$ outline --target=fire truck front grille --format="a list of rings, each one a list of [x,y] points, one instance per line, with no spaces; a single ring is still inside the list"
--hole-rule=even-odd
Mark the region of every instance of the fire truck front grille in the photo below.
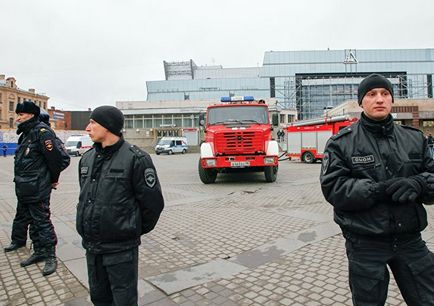
[[[232,132],[228,132],[220,133],[215,136],[215,148],[217,153],[228,155],[229,154],[253,154],[259,151],[264,151],[264,144],[263,137],[261,132],[251,131],[234,131]]]

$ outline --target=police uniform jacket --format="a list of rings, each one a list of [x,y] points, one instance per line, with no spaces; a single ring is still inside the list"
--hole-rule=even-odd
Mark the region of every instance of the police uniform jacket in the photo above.
[[[15,185],[15,189],[18,201],[25,203],[32,203],[47,199],[50,195],[52,189],[51,184],[57,182],[61,171],[62,157],[58,147],[54,146],[55,135],[46,124],[41,122],[35,117],[20,124],[17,130],[17,134],[21,134],[18,143],[18,147],[15,153],[14,171],[15,175],[14,179]]]
[[[92,149],[83,154],[79,164],[79,182],[81,187],[77,209],[76,222],[77,231],[81,235],[84,248],[92,254],[102,254],[123,251],[139,245],[141,234],[151,231],[154,227],[164,206],[164,201],[155,168],[149,155],[138,148],[129,144],[121,138],[115,145],[103,148],[97,142]]]
[[[330,138],[326,146],[320,178],[322,190],[326,200],[334,206],[334,220],[342,229],[344,233],[351,233],[370,236],[390,236],[420,233],[427,225],[427,215],[422,203],[428,204],[434,201],[434,193],[428,190],[413,203],[399,204],[379,193],[376,187],[378,183],[392,178],[416,176],[425,182],[429,176],[433,176],[434,170],[434,162],[428,149],[427,142],[422,132],[413,128],[394,124],[392,116],[381,122],[372,121],[362,113],[361,119]]]

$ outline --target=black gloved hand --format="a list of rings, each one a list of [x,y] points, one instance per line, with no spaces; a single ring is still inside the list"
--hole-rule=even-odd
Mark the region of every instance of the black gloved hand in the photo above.
[[[398,202],[402,204],[414,202],[423,192],[425,188],[426,184],[422,178],[415,176],[407,178],[400,178],[393,183],[386,189],[386,194],[390,195],[394,202]]]
[[[427,186],[428,189],[432,191],[434,190],[434,175],[430,174],[431,175],[428,175],[426,180]]]
[[[391,196],[390,195],[386,193],[386,189],[390,186],[395,182],[401,179],[399,178],[393,178],[388,180],[379,182],[373,184],[373,194],[374,198],[378,201],[387,201],[391,200]]]

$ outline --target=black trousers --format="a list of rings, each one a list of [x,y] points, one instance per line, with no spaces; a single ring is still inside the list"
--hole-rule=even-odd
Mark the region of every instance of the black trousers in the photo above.
[[[86,255],[91,302],[97,306],[109,305],[124,306],[136,306],[138,302],[138,246],[131,249],[117,253],[101,254],[92,254],[87,251]]]
[[[54,247],[57,243],[57,237],[52,223],[50,217],[51,216],[49,198],[48,198],[36,203],[23,203],[18,201],[16,213],[13,223],[12,228],[11,240],[19,244],[25,244],[27,239],[27,232],[30,225],[29,234],[36,250],[36,248],[43,248]]]
[[[349,263],[349,283],[352,294],[353,303],[355,306],[376,305],[384,305],[387,297],[388,287],[390,276],[387,266],[390,268],[405,301],[410,306],[418,305],[425,306],[434,305],[434,255],[426,246],[420,235],[405,238],[393,237],[389,239],[369,239],[345,235],[347,240],[346,241],[347,256]]]

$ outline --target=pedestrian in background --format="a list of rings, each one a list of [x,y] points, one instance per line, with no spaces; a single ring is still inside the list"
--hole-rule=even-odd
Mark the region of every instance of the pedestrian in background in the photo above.
[[[430,132],[427,138],[427,142],[431,152],[432,156],[434,156],[434,139],[431,133]]]
[[[50,128],[39,120],[40,108],[32,102],[26,101],[16,105],[16,112],[17,134],[20,135],[18,142],[18,147],[15,154],[14,176],[16,194],[18,202],[16,214],[13,223],[11,239],[11,244],[5,248],[5,252],[13,251],[25,245],[27,236],[27,226],[31,219],[30,236],[33,243],[34,253],[20,264],[24,267],[41,261],[45,261],[42,275],[50,275],[56,271],[57,265],[55,250],[57,239],[53,224],[50,219],[50,200],[51,190],[57,187],[63,162],[61,150],[55,145],[56,136]]]
[[[8,147],[5,143],[2,147],[4,157],[7,157],[7,153]]]
[[[358,88],[358,101],[363,110],[360,120],[331,137],[326,146],[320,178],[322,190],[326,200],[334,206],[334,220],[341,228],[346,241],[346,246],[349,268],[349,282],[354,305],[385,305],[390,277],[387,266],[391,270],[404,299],[408,305],[434,305],[434,255],[427,247],[421,237],[420,232],[427,227],[427,214],[423,204],[432,204],[434,200],[434,164],[427,141],[422,132],[411,127],[396,125],[390,113],[394,101],[392,84],[389,80],[378,74],[373,74],[363,79]]]
[[[79,163],[79,176],[80,192],[76,220],[77,231],[82,236],[82,243],[86,251],[90,295],[92,302],[96,305],[137,305],[138,299],[137,287],[138,281],[138,247],[141,235],[151,231],[155,226],[164,207],[164,202],[156,171],[149,154],[130,144],[123,139],[121,131],[123,127],[124,117],[120,110],[112,106],[100,106],[92,112],[86,130],[95,146],[84,154]]]

